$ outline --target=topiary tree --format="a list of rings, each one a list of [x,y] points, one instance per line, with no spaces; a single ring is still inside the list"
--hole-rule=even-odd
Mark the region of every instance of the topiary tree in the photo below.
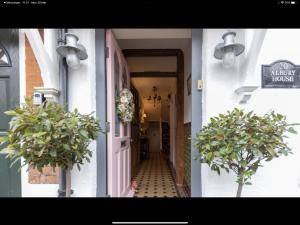
[[[196,135],[195,142],[196,147],[199,152],[199,157],[195,157],[203,163],[207,163],[209,167],[220,175],[220,170],[222,169],[229,173],[229,171],[233,171],[238,176],[236,181],[238,184],[237,197],[241,196],[242,189],[244,184],[249,185],[251,178],[256,172],[258,168],[262,166],[262,162],[271,160],[282,155],[286,156],[292,152],[284,141],[286,131],[295,134],[296,132],[292,126],[297,124],[287,124],[286,117],[273,111],[263,116],[259,116],[253,113],[253,111],[246,113],[242,110],[236,108],[232,111],[227,111],[227,114],[219,114],[219,116],[211,118],[209,123]]]
[[[0,138],[0,143],[8,145],[1,151],[7,154],[7,158],[13,159],[12,165],[17,161],[24,157],[24,163],[20,166],[28,165],[28,168],[37,168],[41,173],[44,166],[51,166],[54,170],[57,166],[67,171],[67,175],[69,180],[67,184],[67,195],[70,196],[70,171],[75,164],[80,171],[80,167],[85,161],[90,162],[90,158],[92,153],[88,146],[91,141],[96,139],[98,133],[101,129],[98,120],[91,115],[81,115],[76,108],[74,112],[66,112],[59,104],[50,102],[37,106],[33,105],[32,98],[26,98],[26,102],[22,108],[18,107],[15,110],[4,112],[8,115],[12,116],[10,123],[10,127],[6,136]]]

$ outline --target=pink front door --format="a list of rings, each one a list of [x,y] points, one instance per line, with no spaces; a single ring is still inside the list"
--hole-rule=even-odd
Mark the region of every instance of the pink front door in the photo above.
[[[117,43],[111,30],[107,30],[106,35],[106,47],[108,48],[107,69],[107,119],[110,124],[110,130],[107,135],[108,139],[108,194],[112,197],[124,197],[132,195],[130,188],[130,184],[131,164],[130,159],[131,154],[130,143],[130,123],[124,124],[120,121],[116,112],[115,99],[119,92],[124,88],[130,89],[129,73],[125,59]]]

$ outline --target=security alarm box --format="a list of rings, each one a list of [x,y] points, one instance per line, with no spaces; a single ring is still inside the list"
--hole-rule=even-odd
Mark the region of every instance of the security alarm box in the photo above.
[[[33,97],[33,104],[36,105],[40,105],[45,101],[44,94],[40,92],[34,92]]]

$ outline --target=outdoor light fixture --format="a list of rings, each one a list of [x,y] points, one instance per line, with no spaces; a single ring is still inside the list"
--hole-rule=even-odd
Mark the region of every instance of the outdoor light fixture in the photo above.
[[[57,47],[56,49],[58,53],[59,54],[64,57],[66,57],[66,61],[69,67],[74,69],[78,69],[80,66],[80,60],[84,60],[88,58],[85,47],[79,43],[78,42],[78,37],[75,35],[71,33],[66,33],[65,36],[65,42],[64,44]]]
[[[242,54],[245,48],[246,47],[242,44],[235,43],[235,39],[236,33],[234,32],[226,32],[222,37],[222,38],[224,41],[224,43],[220,43],[215,47],[214,56],[216,58],[222,60],[223,64],[223,65],[225,68],[229,68],[233,66],[234,65],[236,56]]]

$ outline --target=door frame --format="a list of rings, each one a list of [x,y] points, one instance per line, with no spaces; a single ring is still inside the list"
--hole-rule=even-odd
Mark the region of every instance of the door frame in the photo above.
[[[199,91],[197,88],[197,84],[198,80],[202,80],[202,57],[203,35],[203,29],[192,29],[192,69],[191,82],[192,80],[191,99],[192,115],[191,124],[191,140],[195,137],[196,137],[196,133],[200,131],[202,127],[202,103],[203,105],[202,96],[202,90]],[[201,167],[201,163],[197,160],[193,160],[198,155],[196,147],[191,141],[191,193],[191,197],[202,197],[202,184]]]
[[[106,29],[95,29],[95,51],[96,73],[96,115],[103,127],[105,127],[105,132],[109,127],[107,121],[107,95],[106,72]],[[107,166],[107,135],[100,133],[97,138],[96,142],[97,168],[97,180],[96,197],[108,197]]]
[[[197,91],[197,80],[202,80],[202,55],[203,33],[203,29],[192,29],[192,95],[192,105],[191,134],[193,138],[202,127],[202,91]],[[107,121],[106,118],[106,64],[105,47],[106,43],[105,38],[105,29],[96,29],[95,35],[96,47],[96,108],[96,114],[101,121]],[[105,135],[101,135],[97,140],[97,197],[107,197],[107,141]],[[128,49],[122,51],[125,57],[144,56],[178,56],[181,62],[183,62],[176,66],[181,69],[177,71],[176,76],[181,79],[181,84],[184,85],[184,61],[182,49]],[[201,164],[193,159],[197,151],[191,142],[191,197],[202,197]],[[177,135],[181,136],[182,140],[182,144],[181,148],[183,149],[183,129],[184,124],[183,117],[183,113],[176,115],[178,116],[182,116],[182,125],[180,130],[182,132],[176,135],[177,141],[176,146],[178,143]],[[182,110],[184,110],[184,87],[182,87],[182,106]],[[137,75],[142,76],[147,74],[138,73]],[[162,77],[163,74],[158,74]]]
[[[177,119],[176,130],[176,153],[175,151],[176,157],[176,183],[179,187],[183,185],[184,173],[184,83],[185,85],[184,78],[184,52],[180,49],[124,49],[123,52],[125,58],[132,57],[176,57],[177,61],[177,72],[156,72],[152,73],[146,72],[130,73],[130,77],[177,77],[176,82],[177,92],[176,94],[177,104],[182,107],[177,107],[176,116],[177,114],[176,121]]]

